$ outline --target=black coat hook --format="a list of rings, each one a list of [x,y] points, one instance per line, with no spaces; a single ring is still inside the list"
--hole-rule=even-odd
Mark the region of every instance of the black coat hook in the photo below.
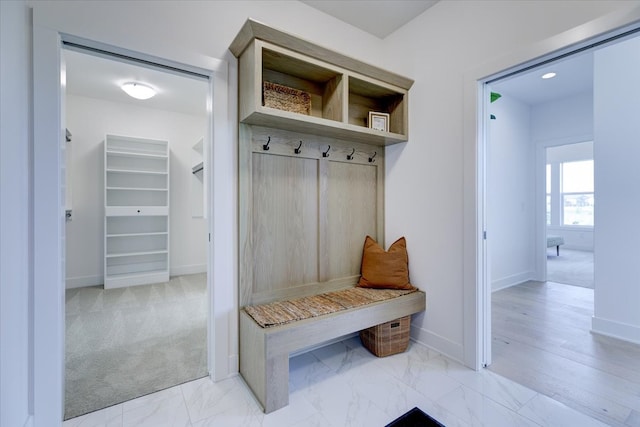
[[[324,158],[329,157],[329,154],[328,154],[331,148],[330,144],[329,146],[328,144],[328,148],[325,153],[324,151],[322,154],[322,155]]]
[[[269,148],[270,141],[270,137],[269,135],[268,140],[266,144],[263,144],[263,150],[268,151],[270,147]]]
[[[300,141],[299,146],[294,150],[295,154],[300,154],[301,152],[302,141]]]
[[[353,160],[355,151],[355,149],[352,149],[352,150],[351,154],[347,155],[347,160]]]
[[[374,152],[373,156],[369,157],[369,160],[368,158],[369,163],[371,163],[375,162],[375,158],[377,154],[377,152]]]

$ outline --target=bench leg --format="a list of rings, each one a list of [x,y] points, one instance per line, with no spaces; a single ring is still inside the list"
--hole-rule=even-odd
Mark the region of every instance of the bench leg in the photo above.
[[[559,256],[559,245],[557,245],[557,256]]]
[[[263,405],[265,413],[269,413],[284,407],[288,405],[289,401],[289,356],[285,354],[268,359],[266,363],[266,392],[265,401]]]
[[[240,316],[240,372],[245,381],[252,391],[263,408],[265,413],[269,413],[288,405],[289,399],[289,359],[288,354],[269,355],[268,342],[263,329],[258,326],[246,313],[242,312]]]

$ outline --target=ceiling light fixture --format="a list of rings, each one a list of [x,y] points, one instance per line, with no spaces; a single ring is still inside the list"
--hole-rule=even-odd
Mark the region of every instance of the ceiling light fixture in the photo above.
[[[155,96],[156,92],[153,88],[145,84],[137,82],[128,82],[121,86],[122,90],[126,92],[130,96],[137,99],[144,100],[148,99]]]
[[[555,77],[556,75],[556,73],[554,72],[550,72],[543,75],[542,74],[542,79],[550,79]]]

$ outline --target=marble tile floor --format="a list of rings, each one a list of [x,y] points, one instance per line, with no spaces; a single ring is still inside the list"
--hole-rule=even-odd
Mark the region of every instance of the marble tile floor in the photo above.
[[[290,405],[267,415],[263,413],[243,380],[238,376],[215,383],[206,377],[76,418],[65,421],[62,427],[154,427],[261,426],[265,427],[384,426],[416,405],[448,427],[463,426],[513,427],[518,426],[601,426],[605,425],[558,402],[487,370],[475,372],[428,349],[412,342],[405,353],[378,359],[363,347],[358,338],[354,337],[293,357],[290,361]]]

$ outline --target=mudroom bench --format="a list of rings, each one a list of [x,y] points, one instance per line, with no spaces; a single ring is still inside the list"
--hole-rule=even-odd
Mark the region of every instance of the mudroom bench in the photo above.
[[[386,268],[383,262],[370,263],[379,274],[368,275],[362,243],[364,237],[385,244],[385,146],[408,141],[408,92],[414,80],[368,64],[253,20],[248,20],[228,48],[238,60],[238,283],[240,353],[240,372],[267,413],[286,406],[289,399],[289,358],[291,353],[302,351],[340,337],[425,310],[425,293],[412,288],[409,278],[405,243],[392,255],[402,263],[401,268]]]
[[[426,297],[424,292],[417,290],[412,292],[388,290],[366,289],[356,287],[334,292],[288,301],[283,301],[257,306],[244,307],[240,315],[240,370],[244,379],[263,407],[266,414],[288,405],[289,397],[289,357],[291,353],[352,333],[402,317],[424,311],[426,304]],[[314,311],[319,299],[326,300],[328,304],[338,308],[333,312],[299,320],[304,314],[290,314],[296,311],[296,307],[304,307],[302,311]],[[286,319],[284,324],[275,324],[282,313]],[[260,325],[252,315],[258,317],[261,322]],[[319,308],[313,315],[323,311]]]

